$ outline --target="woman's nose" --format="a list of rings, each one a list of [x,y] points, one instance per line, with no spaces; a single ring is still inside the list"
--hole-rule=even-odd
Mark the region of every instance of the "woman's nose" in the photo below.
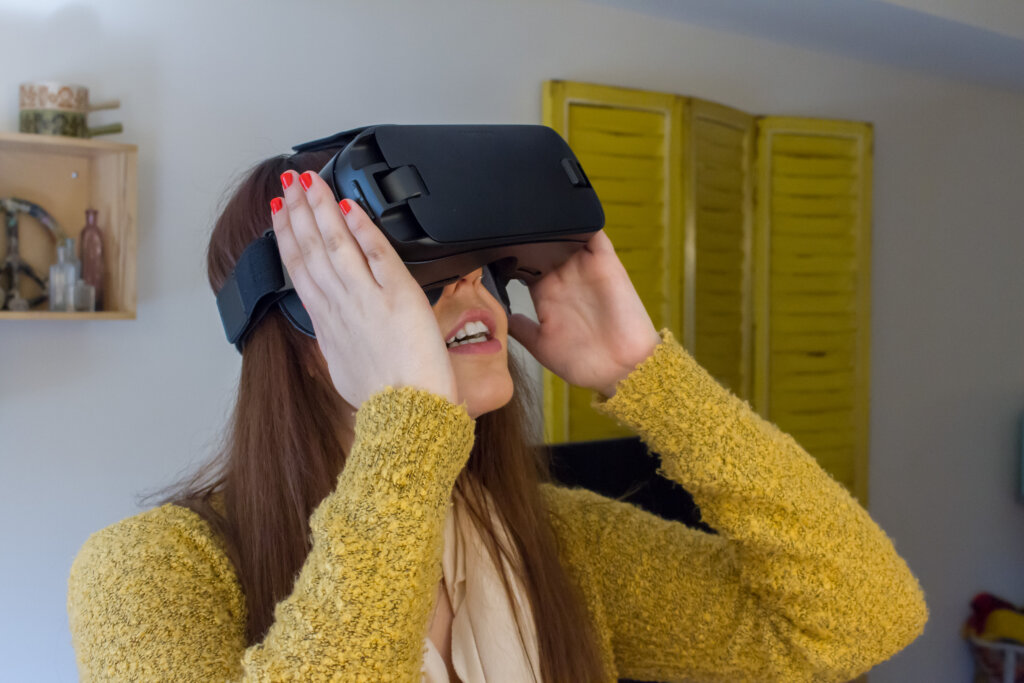
[[[455,294],[456,291],[467,285],[471,285],[482,280],[483,268],[481,267],[444,286],[442,293],[442,297],[449,297]]]
[[[482,279],[483,268],[481,267],[465,275],[454,283],[456,287],[466,284],[472,284]]]

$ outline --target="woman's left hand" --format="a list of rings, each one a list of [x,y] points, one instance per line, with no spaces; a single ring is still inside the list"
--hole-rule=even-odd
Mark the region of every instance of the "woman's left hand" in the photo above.
[[[566,262],[529,287],[539,323],[522,314],[513,314],[509,321],[509,334],[518,341],[544,366],[570,384],[598,391],[609,397],[615,394],[615,385],[651,354],[661,338],[606,234],[601,229]]]

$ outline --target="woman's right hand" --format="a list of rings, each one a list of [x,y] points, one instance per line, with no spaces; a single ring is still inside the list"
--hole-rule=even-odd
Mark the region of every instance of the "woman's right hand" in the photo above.
[[[425,294],[382,232],[356,203],[345,199],[339,205],[327,183],[314,172],[282,174],[283,203],[276,198],[271,204],[273,227],[284,264],[309,315],[333,383],[342,398],[357,410],[368,397],[387,386],[422,388],[458,404],[460,400],[449,354],[436,318]]]

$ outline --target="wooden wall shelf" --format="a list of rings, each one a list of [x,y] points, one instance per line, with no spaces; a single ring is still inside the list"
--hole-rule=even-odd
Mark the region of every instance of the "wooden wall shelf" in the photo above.
[[[136,269],[137,245],[137,145],[105,141],[20,133],[0,133],[0,197],[15,197],[37,203],[50,213],[69,236],[76,239],[76,252],[80,246],[78,238],[85,221],[85,210],[90,208],[98,210],[98,223],[103,231],[105,272],[103,310],[95,313],[74,313],[52,312],[42,306],[27,312],[0,311],[0,320],[101,320],[134,319],[136,314],[137,288]],[[45,279],[49,272],[49,265],[56,261],[55,247],[44,229],[31,217],[21,214],[19,218],[20,255]],[[29,299],[37,294],[36,284],[22,276],[22,294]],[[0,227],[0,260],[7,249],[5,230]]]

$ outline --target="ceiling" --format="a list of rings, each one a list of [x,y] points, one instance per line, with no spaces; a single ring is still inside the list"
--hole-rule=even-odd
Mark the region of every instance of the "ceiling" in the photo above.
[[[884,0],[889,4],[911,9],[928,14],[1014,37],[1019,39],[1024,38],[1024,0],[971,0],[967,3],[963,0]]]
[[[868,61],[906,68],[1024,93],[1024,0],[589,0],[593,2],[627,10]]]

